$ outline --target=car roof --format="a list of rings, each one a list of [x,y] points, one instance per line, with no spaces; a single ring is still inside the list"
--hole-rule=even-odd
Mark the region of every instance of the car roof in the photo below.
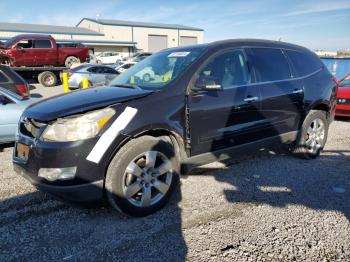
[[[39,34],[20,34],[14,37],[16,39],[30,38],[34,38],[39,39],[43,38],[47,39],[48,38],[52,38],[52,36],[51,35]]]
[[[225,48],[237,46],[255,47],[262,47],[281,48],[298,50],[311,52],[310,50],[304,47],[295,44],[279,41],[260,39],[229,39],[225,40],[222,40],[204,44],[198,44],[179,47],[165,49],[162,51],[179,51],[199,48],[208,49]]]

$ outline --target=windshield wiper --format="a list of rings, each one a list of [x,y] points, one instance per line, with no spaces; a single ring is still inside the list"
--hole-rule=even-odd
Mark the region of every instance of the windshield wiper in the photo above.
[[[117,87],[130,88],[134,89],[138,89],[138,90],[142,89],[142,88],[136,85],[128,84],[114,84],[116,85],[112,85],[110,86]]]

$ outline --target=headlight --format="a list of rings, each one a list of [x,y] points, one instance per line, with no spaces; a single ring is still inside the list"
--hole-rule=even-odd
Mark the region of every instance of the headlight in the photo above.
[[[41,139],[44,140],[63,142],[74,141],[86,139],[90,138],[95,137],[98,133],[109,120],[115,113],[115,110],[108,108],[103,109],[87,113],[83,115],[67,117],[65,118],[59,119],[54,123],[47,126],[42,135]]]

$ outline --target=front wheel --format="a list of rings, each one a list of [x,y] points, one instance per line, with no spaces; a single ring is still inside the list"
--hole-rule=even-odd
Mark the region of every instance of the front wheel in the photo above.
[[[293,153],[298,156],[307,159],[312,159],[318,157],[323,149],[326,143],[328,134],[329,122],[327,118],[326,112],[317,110],[312,110],[305,119],[303,124],[298,138],[295,145],[292,149]]]
[[[131,216],[145,216],[153,213],[159,210],[168,202],[178,183],[178,176],[180,168],[179,160],[176,154],[170,138],[166,137],[157,138],[149,136],[145,136],[132,140],[122,147],[114,157],[107,171],[105,186],[108,200],[113,207]]]

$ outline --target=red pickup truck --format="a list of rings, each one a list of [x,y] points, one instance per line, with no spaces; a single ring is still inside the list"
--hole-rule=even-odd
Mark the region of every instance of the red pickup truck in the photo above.
[[[72,64],[76,63],[85,62],[89,56],[89,48],[81,45],[78,45],[74,47],[68,47],[64,45],[57,44],[54,38],[49,35],[26,34],[22,35],[18,35],[10,39],[4,43],[0,44],[0,63],[3,64],[16,67],[25,66],[64,66],[70,68]]]

